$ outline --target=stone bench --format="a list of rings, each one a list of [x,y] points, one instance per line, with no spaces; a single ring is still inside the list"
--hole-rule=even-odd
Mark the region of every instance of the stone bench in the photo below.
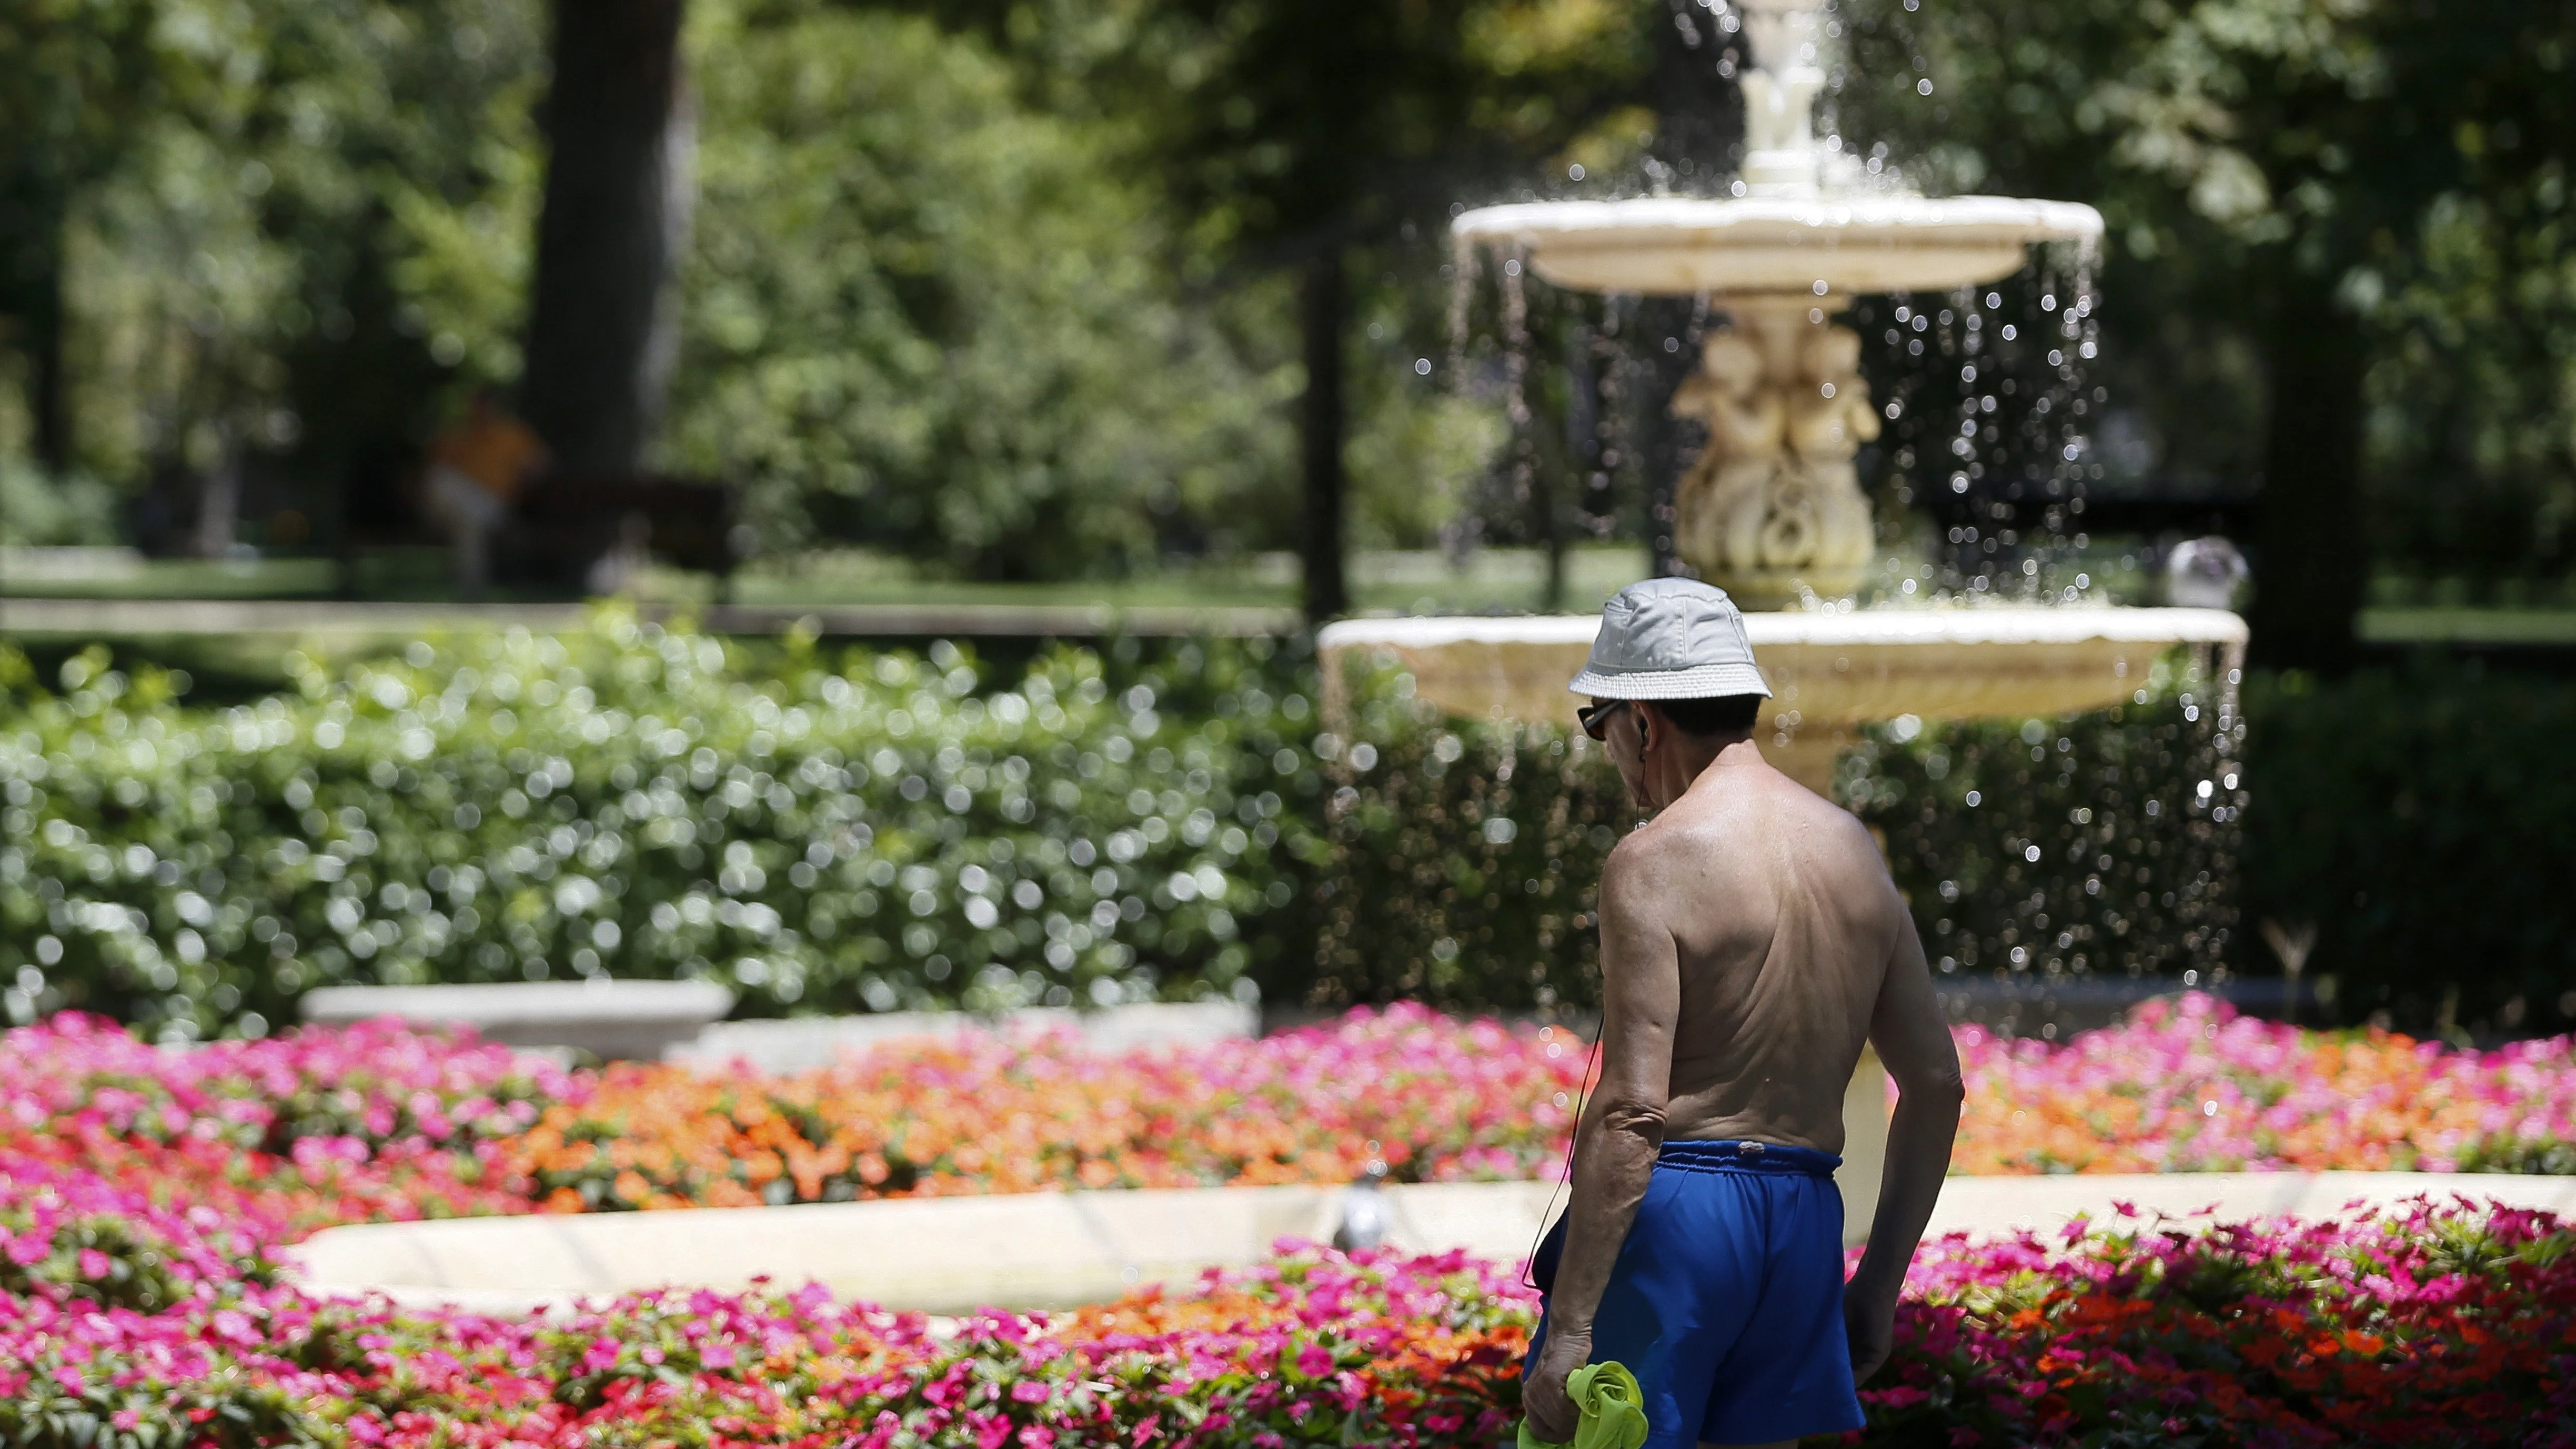
[[[1234,1001],[1141,1004],[1082,1011],[1036,1007],[989,1016],[962,1012],[893,1012],[865,1015],[724,1021],[735,995],[712,983],[593,978],[586,981],[315,989],[302,998],[303,1019],[313,1024],[342,1024],[387,1016],[422,1026],[456,1025],[472,1028],[487,1039],[527,1049],[577,1050],[602,1060],[659,1058],[715,1071],[739,1062],[768,1073],[786,1073],[820,1068],[848,1053],[910,1036],[951,1038],[979,1030],[1018,1036],[1070,1032],[1085,1049],[1103,1053],[1166,1045],[1202,1045],[1259,1035],[1257,1009]]]
[[[974,1031],[996,1031],[1015,1036],[1062,1031],[1071,1033],[1085,1050],[1108,1053],[1155,1046],[1199,1046],[1260,1035],[1259,1013],[1252,1005],[1223,1001],[1137,1004],[1088,1010],[1029,1008],[989,1016],[960,1012],[889,1012],[877,1014],[720,1022],[665,1054],[665,1059],[716,1069],[739,1060],[767,1072],[793,1072],[823,1067],[847,1053],[908,1036],[952,1038]]]
[[[303,995],[302,1018],[312,1024],[342,1024],[388,1016],[422,1026],[453,1025],[469,1027],[487,1039],[515,1047],[578,1051],[600,1059],[658,1059],[682,1043],[691,1042],[733,1008],[734,993],[712,982],[617,980],[601,977],[581,981],[413,986],[350,986],[318,988]]]

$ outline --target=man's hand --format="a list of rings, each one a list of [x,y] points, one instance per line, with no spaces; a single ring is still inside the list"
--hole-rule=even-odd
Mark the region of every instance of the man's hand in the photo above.
[[[1572,1441],[1580,1422],[1580,1413],[1567,1394],[1567,1382],[1572,1372],[1590,1361],[1593,1339],[1589,1329],[1560,1332],[1552,1324],[1541,1352],[1523,1387],[1524,1408],[1534,1437],[1545,1443],[1560,1444]]]
[[[1845,1286],[1844,1311],[1849,1350],[1855,1386],[1865,1381],[1884,1364],[1892,1352],[1893,1322],[1896,1298],[1856,1279]]]

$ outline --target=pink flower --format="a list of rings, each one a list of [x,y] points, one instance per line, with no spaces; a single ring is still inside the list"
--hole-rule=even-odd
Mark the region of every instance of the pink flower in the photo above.
[[[106,1253],[93,1248],[84,1248],[78,1254],[79,1273],[84,1279],[97,1280],[108,1278],[112,1270],[112,1262]]]
[[[1310,1343],[1298,1351],[1295,1360],[1296,1371],[1308,1379],[1320,1379],[1331,1371],[1335,1361],[1333,1355],[1320,1345]]]
[[[622,1351],[623,1344],[614,1337],[602,1336],[591,1343],[585,1353],[581,1363],[581,1371],[586,1374],[603,1372],[614,1367]]]

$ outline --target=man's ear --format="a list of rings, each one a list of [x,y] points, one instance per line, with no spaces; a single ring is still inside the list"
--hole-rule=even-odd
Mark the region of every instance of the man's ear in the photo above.
[[[1670,724],[1652,702],[1640,701],[1630,707],[1636,716],[1640,740],[1639,747],[1640,758],[1650,751]]]

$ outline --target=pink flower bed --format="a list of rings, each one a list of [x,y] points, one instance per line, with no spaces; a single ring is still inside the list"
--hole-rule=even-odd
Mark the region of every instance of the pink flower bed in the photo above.
[[[1926,1245],[1910,1270],[1894,1359],[1861,1393],[1872,1423],[1866,1442],[1954,1446],[2172,1444],[2271,1446],[2576,1444],[2576,1231],[2550,1215],[2460,1200],[2420,1201],[2393,1217],[2210,1225],[2116,1218],[2107,1224],[2074,1223],[2058,1236],[1976,1242],[1959,1235]]]
[[[555,1109],[606,1110],[611,1084],[476,1044],[376,1027],[166,1054],[93,1021],[67,1019],[0,1038],[0,1441],[120,1449],[253,1444],[961,1446],[1491,1444],[1518,1414],[1515,1364],[1532,1320],[1531,1298],[1499,1264],[1290,1248],[1270,1266],[1074,1314],[982,1314],[951,1328],[803,1291],[635,1295],[553,1322],[312,1301],[276,1281],[277,1249],[328,1223],[435,1213],[528,1211],[540,1188],[511,1164]],[[2200,1234],[2125,1220],[2055,1238],[1933,1244],[1914,1267],[1893,1364],[1866,1389],[1871,1442],[1914,1444],[2576,1444],[2576,1235],[2546,1216],[2457,1202],[2378,1221],[2251,1224]],[[1262,1042],[1192,1052],[1086,1057],[1063,1042],[880,1050],[812,1089],[956,1098],[999,1070],[1026,1101],[1063,1104],[1039,1131],[1138,1154],[1191,1114],[1298,1116],[1278,1129],[1334,1162],[1375,1149],[1434,1176],[1545,1171],[1583,1062],[1577,1041],[1397,1010]],[[2434,1052],[2391,1038],[2288,1033],[2195,1000],[2054,1050],[1963,1038],[1984,1123],[2061,1091],[2106,1113],[2104,1141],[2171,1140],[2173,1165],[2233,1165],[2234,1140],[2295,1162],[2262,1112],[2322,1143],[2399,1142],[2417,1156],[2564,1139],[2565,1042],[2479,1054]],[[2411,1086],[2345,1105],[2301,1073],[2357,1090],[2398,1070]],[[1138,1137],[1101,1137],[1090,1111],[1108,1101]],[[734,1080],[735,1109],[796,1089]]]
[[[579,1080],[544,1060],[466,1037],[413,1030],[389,1021],[298,1031],[259,1041],[221,1041],[190,1049],[156,1048],[101,1018],[66,1012],[37,1025],[0,1033],[0,1112],[17,1130],[90,1131],[165,1142],[189,1136],[278,1152],[303,1138],[354,1139],[372,1147],[403,1139],[445,1146],[511,1135],[535,1120],[540,1105],[576,1092]]]
[[[2383,1170],[2576,1172],[2576,1037],[2523,1041],[2485,1052],[2457,1050],[2384,1032],[2318,1032],[2242,1016],[2211,996],[2196,994],[2142,1005],[2120,1027],[2078,1035],[2064,1045],[2002,1040],[1971,1026],[1957,1032],[1970,1095],[1954,1170],[1961,1173]]]

